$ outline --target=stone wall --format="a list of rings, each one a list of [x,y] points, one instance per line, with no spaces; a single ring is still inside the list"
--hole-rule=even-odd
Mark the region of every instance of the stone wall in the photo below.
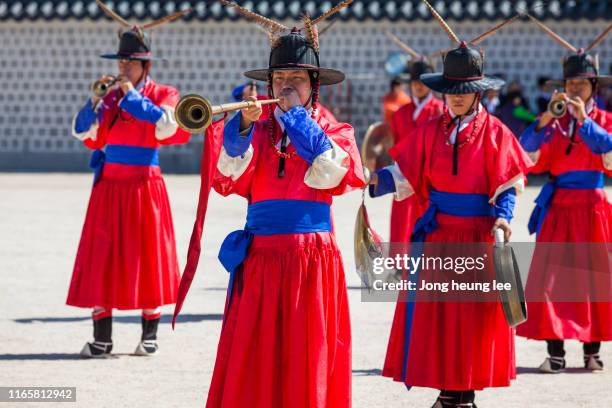
[[[117,45],[116,26],[108,21],[46,21],[2,22],[0,30],[0,170],[42,170],[71,171],[86,170],[88,155],[81,143],[70,135],[71,118],[88,97],[90,84],[103,73],[114,73],[114,62],[97,58],[98,54],[115,50]],[[201,93],[215,103],[230,102],[232,88],[243,80],[241,73],[248,69],[266,66],[269,49],[265,35],[251,24],[243,21],[205,22],[175,22],[154,32],[154,51],[170,61],[156,63],[152,74],[157,81],[177,86],[182,93],[192,92]],[[322,91],[322,101],[337,111],[339,119],[353,123],[360,139],[369,124],[380,119],[380,99],[387,90],[389,80],[384,71],[384,63],[390,54],[399,50],[382,33],[388,27],[418,51],[432,51],[448,47],[449,43],[437,25],[431,21],[401,22],[346,21],[338,23],[321,38],[322,64],[343,70],[349,78],[345,84]],[[567,53],[532,24],[520,22],[506,28],[483,44],[486,49],[486,69],[489,74],[503,71],[509,79],[520,80],[529,98],[535,97],[537,77],[541,75],[557,76],[561,74],[560,59]],[[194,136],[188,145],[163,149],[162,160],[165,171],[182,172],[197,171],[201,136]],[[551,27],[577,46],[586,46],[609,22],[581,20],[550,22]],[[465,22],[453,23],[454,30],[464,38],[472,38],[497,22]],[[612,59],[611,39],[598,46],[602,71],[607,73]]]

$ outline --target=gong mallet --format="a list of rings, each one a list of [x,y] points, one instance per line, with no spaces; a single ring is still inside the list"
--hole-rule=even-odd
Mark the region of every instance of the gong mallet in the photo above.
[[[243,109],[256,105],[255,101],[246,101],[216,105],[213,106],[206,98],[196,94],[190,94],[181,98],[175,109],[175,119],[179,127],[184,130],[191,133],[199,133],[205,130],[212,122],[213,116],[219,114]],[[268,100],[261,100],[257,101],[262,105],[278,103],[281,99],[272,99]]]

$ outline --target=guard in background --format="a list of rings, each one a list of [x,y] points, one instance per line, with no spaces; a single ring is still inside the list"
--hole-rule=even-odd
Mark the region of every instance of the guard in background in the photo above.
[[[156,83],[150,76],[152,61],[158,59],[151,52],[150,34],[144,32],[181,16],[190,10],[171,15],[143,26],[132,26],[99,1],[98,3],[121,27],[118,53],[101,56],[118,61],[118,77],[103,76],[95,85],[95,94],[76,115],[73,122],[73,135],[94,151],[90,165],[95,171],[95,178],[75,263],[67,300],[68,305],[93,309],[94,341],[86,343],[81,352],[81,357],[98,358],[108,356],[113,348],[112,333],[112,309],[142,310],[142,336],[134,354],[148,356],[158,352],[157,333],[160,317],[160,306],[175,303],[180,276],[170,204],[159,164],[158,150],[161,145],[186,143],[191,135],[179,129],[174,118],[174,108],[179,99],[179,92],[173,87]]]
[[[526,287],[529,312],[529,319],[517,328],[517,335],[546,342],[549,355],[539,368],[544,373],[560,373],[566,368],[564,340],[573,339],[583,342],[584,368],[588,370],[603,370],[603,363],[599,356],[601,341],[612,341],[612,272],[609,261],[609,244],[612,240],[612,208],[604,189],[604,179],[612,174],[612,114],[597,107],[596,100],[598,88],[612,84],[612,77],[600,75],[597,56],[587,54],[604,39],[612,25],[585,49],[577,49],[532,16],[533,21],[556,41],[573,53],[563,61],[563,79],[550,83],[565,90],[554,94],[549,109],[521,135],[521,144],[536,163],[533,173],[549,172],[551,177],[535,201],[536,206],[529,221],[529,231],[536,234],[536,247]],[[556,246],[549,243],[577,243]]]
[[[414,59],[407,65],[405,73],[400,77],[408,83],[411,100],[396,111],[391,117],[391,128],[394,139],[394,146],[406,138],[410,138],[418,127],[435,118],[439,117],[442,113],[444,105],[443,101],[436,97],[433,91],[423,84],[420,80],[420,75],[435,72],[432,63],[424,56],[418,53],[398,38],[388,33],[395,42]],[[428,203],[419,201],[419,197],[415,195],[401,201],[394,200],[392,204],[390,230],[390,243],[395,244],[410,242],[410,236],[416,221],[426,209]]]

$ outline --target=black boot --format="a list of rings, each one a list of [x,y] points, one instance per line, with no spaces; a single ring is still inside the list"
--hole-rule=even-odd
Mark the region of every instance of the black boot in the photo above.
[[[478,408],[474,402],[475,396],[475,391],[471,390],[465,391],[451,391],[441,390],[440,394],[438,398],[432,408]]]
[[[539,370],[544,373],[560,373],[565,371],[566,366],[564,344],[563,340],[546,340],[547,344],[547,350],[549,355],[541,365],[540,364]]]
[[[148,356],[155,355],[158,351],[157,336],[157,332],[160,318],[148,320],[143,317],[141,318],[142,328],[142,332],[141,341],[138,345],[136,349],[134,354],[141,356]]]
[[[593,371],[598,371],[603,370],[604,366],[600,358],[599,351],[601,346],[601,342],[593,342],[589,343],[583,343],[584,359],[584,365],[585,369]]]
[[[112,339],[112,315],[104,318],[96,320],[93,320],[94,330],[94,342],[92,343],[88,342],[83,348],[80,354],[82,358],[103,358],[109,356],[113,346]]]

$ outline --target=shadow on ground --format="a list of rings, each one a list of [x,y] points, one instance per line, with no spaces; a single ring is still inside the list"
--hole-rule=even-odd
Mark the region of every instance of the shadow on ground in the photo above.
[[[552,375],[548,373],[543,373],[539,371],[538,367],[522,367],[518,366],[517,369],[517,375],[526,374],[538,374],[543,376]],[[569,367],[561,374],[593,374],[593,372],[580,367]]]
[[[92,320],[90,316],[84,316],[82,317],[46,317],[24,318],[13,320],[17,323],[29,324],[32,323],[66,323]],[[224,318],[222,314],[180,314],[177,319],[177,323],[184,323],[208,321],[220,321]],[[141,323],[141,315],[133,315],[129,316],[113,316],[113,322],[120,323],[126,323],[130,324]],[[171,323],[173,315],[167,314],[161,316],[161,323]]]
[[[354,376],[378,376],[382,375],[382,371],[379,369],[361,369],[357,370],[353,370],[352,372]]]

